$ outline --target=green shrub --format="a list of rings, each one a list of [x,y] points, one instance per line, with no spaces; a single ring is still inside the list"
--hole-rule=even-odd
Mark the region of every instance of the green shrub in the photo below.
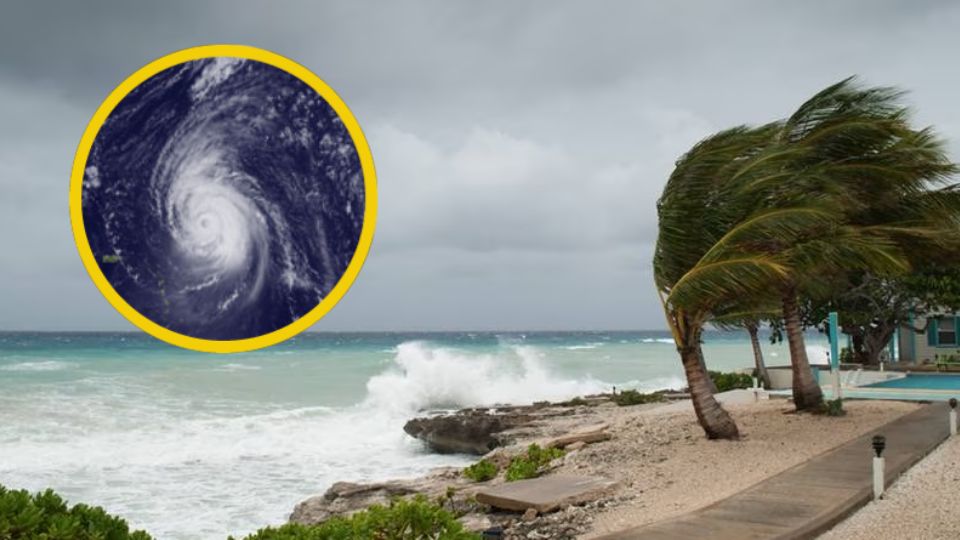
[[[478,462],[466,467],[463,471],[464,476],[476,482],[481,482],[489,480],[497,476],[498,471],[498,467],[493,463],[485,459],[483,459]]]
[[[0,539],[47,540],[151,540],[150,536],[142,531],[130,531],[128,525],[123,519],[109,515],[102,508],[79,504],[69,507],[63,499],[51,490],[33,495],[24,490],[11,491],[0,485]]]
[[[839,358],[840,363],[854,363],[854,358],[853,351],[848,347],[843,347],[840,352],[840,360]]]
[[[375,505],[347,517],[335,517],[317,525],[288,524],[278,527],[267,527],[247,536],[244,540],[355,540],[366,539],[389,540],[479,540],[479,536],[464,529],[455,516],[440,506],[429,502],[424,496],[420,495],[410,499],[396,499],[388,506]]]
[[[821,404],[820,413],[827,416],[835,417],[844,416],[847,412],[843,409],[842,398],[837,398],[837,399],[826,401]]]
[[[582,397],[578,396],[569,400],[557,403],[557,405],[566,407],[579,406],[586,406],[590,404],[587,400]]]
[[[663,395],[660,393],[642,393],[636,390],[624,390],[612,396],[612,400],[619,406],[627,406],[658,402],[663,401]]]
[[[709,371],[709,375],[717,388],[717,392],[723,392],[735,389],[741,389],[752,388],[753,384],[753,380],[750,375],[743,373],[728,373]]]
[[[526,453],[512,458],[506,470],[506,480],[507,482],[538,477],[550,462],[564,455],[564,451],[560,449],[554,448],[543,449],[538,444],[531,444],[528,448]]]

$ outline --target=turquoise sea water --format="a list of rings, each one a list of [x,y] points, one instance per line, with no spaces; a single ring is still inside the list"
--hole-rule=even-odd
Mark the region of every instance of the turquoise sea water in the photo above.
[[[431,455],[401,431],[404,422],[420,410],[563,399],[617,387],[647,390],[683,387],[682,371],[672,342],[666,332],[464,333],[424,333],[304,334],[267,350],[227,356],[185,352],[140,334],[0,333],[0,485],[37,490],[52,486],[72,500],[98,504],[163,539],[223,538],[228,534],[244,534],[265,525],[282,523],[299,500],[322,492],[337,480],[365,481],[417,475],[435,466],[467,464],[468,457]],[[704,347],[708,368],[730,370],[753,365],[749,344],[742,333],[708,333]],[[769,365],[787,362],[787,348],[763,343]],[[809,342],[811,361],[824,358],[824,341],[812,335]]]

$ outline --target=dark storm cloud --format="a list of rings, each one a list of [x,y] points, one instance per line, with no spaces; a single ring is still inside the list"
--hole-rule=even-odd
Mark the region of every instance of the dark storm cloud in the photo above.
[[[906,87],[920,124],[934,124],[960,156],[960,109],[954,105],[960,74],[955,57],[960,8],[952,2],[520,2],[495,4],[470,2],[223,2],[203,3],[22,2],[5,5],[0,20],[0,232],[5,254],[0,273],[0,299],[7,308],[0,315],[0,328],[125,328],[84,275],[70,236],[66,198],[69,166],[81,131],[101,99],[128,74],[161,54],[193,45],[223,42],[262,46],[298,60],[330,83],[352,108],[368,135],[378,168],[381,208],[374,248],[354,288],[318,329],[439,328],[642,328],[663,326],[650,276],[650,255],[656,232],[655,201],[676,157],[707,133],[735,124],[763,122],[786,114],[813,91],[850,74],[860,74],[865,82]]]

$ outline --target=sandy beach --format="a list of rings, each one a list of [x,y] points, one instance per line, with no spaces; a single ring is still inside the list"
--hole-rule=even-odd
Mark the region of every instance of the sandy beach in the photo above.
[[[636,412],[630,408],[612,408],[605,416],[615,437],[610,441],[589,446],[568,456],[560,470],[564,471],[600,475],[621,480],[624,484],[618,495],[629,500],[599,510],[585,538],[666,519],[705,506],[748,487],[916,409],[918,405],[901,402],[852,401],[845,403],[846,415],[838,418],[793,413],[791,404],[784,400],[769,400],[752,404],[726,405],[742,429],[743,437],[739,442],[706,440],[691,411],[669,412],[671,407],[651,408]]]

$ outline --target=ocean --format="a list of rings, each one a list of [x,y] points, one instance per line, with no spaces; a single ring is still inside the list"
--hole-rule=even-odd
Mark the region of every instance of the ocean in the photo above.
[[[647,391],[685,386],[682,369],[668,332],[465,332],[461,333],[306,333],[266,350],[225,356],[186,352],[137,333],[0,333],[0,485],[37,491],[51,486],[71,501],[100,505],[160,539],[224,539],[229,534],[242,536],[264,526],[284,523],[295,504],[339,481],[371,481],[414,476],[437,466],[470,464],[471,457],[432,455],[401,431],[404,422],[423,410],[562,399],[624,387]],[[752,353],[745,333],[707,332],[704,354],[709,369],[730,370],[753,366]],[[768,366],[789,363],[787,348],[763,342]],[[825,359],[826,340],[812,334],[807,340],[812,362]]]

